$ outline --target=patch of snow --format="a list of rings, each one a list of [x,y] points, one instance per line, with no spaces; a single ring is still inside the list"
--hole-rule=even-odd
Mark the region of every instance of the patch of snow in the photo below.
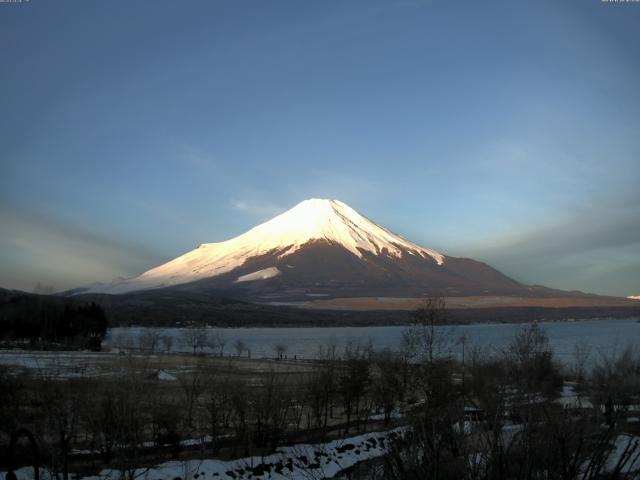
[[[368,419],[374,421],[381,421],[385,419],[385,415],[384,412],[382,413],[377,413],[369,416]],[[399,419],[403,417],[403,414],[396,408],[397,409],[393,409],[390,413],[390,419]]]
[[[269,267],[264,269],[241,276],[236,279],[235,283],[251,281],[262,280],[272,278],[281,274],[280,270],[276,267]]]
[[[456,433],[468,435],[472,433],[477,426],[477,422],[475,422],[468,420],[464,420],[458,422],[453,425],[453,429]]]
[[[409,255],[431,258],[440,266],[444,263],[445,257],[437,251],[419,246],[395,234],[364,217],[347,205],[337,200],[311,199],[302,202],[291,209],[235,238],[224,242],[203,244],[191,251],[164,264],[150,270],[137,277],[90,289],[89,293],[109,293],[116,294],[138,290],[159,288],[216,276],[229,272],[245,263],[247,259],[267,254],[276,254],[280,259],[290,255],[309,242],[320,240],[340,245],[357,257],[363,257],[364,253],[397,257]]]
[[[179,442],[181,446],[192,446],[203,445],[212,441],[212,437],[209,435],[207,435],[202,438],[189,439],[183,440]],[[219,436],[216,438],[222,438],[226,436],[224,436]]]
[[[565,383],[560,393],[560,396],[564,398],[571,398],[576,396],[576,393],[573,385]]]
[[[178,379],[173,375],[162,369],[158,371],[157,377],[159,380],[168,381],[174,381]]]
[[[574,384],[565,383],[560,393],[560,396],[554,401],[566,408],[593,408],[593,405],[589,399],[584,396],[579,395],[578,392],[576,392]]]
[[[525,428],[524,424],[511,424],[509,425],[504,425],[501,430],[502,443],[505,447],[509,447],[519,433],[520,434]]]
[[[607,460],[605,471],[609,472],[613,471],[621,462],[624,463],[620,471],[622,473],[628,473],[640,471],[640,457],[638,454],[640,447],[640,437],[627,434],[620,434],[615,439],[614,444]]]
[[[79,449],[71,449],[70,454],[71,455],[89,455],[93,453],[100,453],[100,451],[99,450]]]
[[[15,373],[19,373],[20,370],[31,371],[35,374],[50,378],[66,379],[100,375],[101,365],[114,358],[115,354],[104,352],[58,351],[34,351],[0,350],[0,365],[8,367]]]
[[[363,461],[382,456],[387,453],[391,439],[404,434],[407,429],[402,427],[386,432],[372,432],[345,439],[336,440],[323,444],[300,444],[277,449],[276,453],[265,456],[250,457],[227,461],[208,459],[166,462],[151,468],[139,468],[134,471],[133,478],[147,478],[157,480],[171,480],[179,478],[190,480],[198,477],[225,480],[303,480],[313,478],[332,478],[343,470]],[[113,469],[104,469],[97,476],[79,477],[88,480],[120,480],[123,472]],[[16,471],[18,480],[31,480],[33,476],[33,468],[23,468]],[[46,480],[51,477],[44,472],[40,477]]]
[[[468,456],[468,461],[470,465],[477,467],[483,465],[487,460],[487,455],[483,452],[476,452],[469,455]]]

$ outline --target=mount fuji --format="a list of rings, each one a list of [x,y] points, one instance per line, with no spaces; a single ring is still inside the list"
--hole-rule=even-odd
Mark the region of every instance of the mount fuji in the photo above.
[[[366,218],[339,200],[310,199],[235,238],[219,243],[206,243],[183,255],[130,279],[116,281],[108,285],[94,286],[81,293],[121,294],[140,291],[163,290],[204,293],[210,292],[223,293],[232,297],[258,301],[288,301],[315,298],[362,297],[422,297],[428,295],[462,296],[489,295],[548,296],[555,290],[523,285],[485,264],[471,259],[451,257],[409,241]]]

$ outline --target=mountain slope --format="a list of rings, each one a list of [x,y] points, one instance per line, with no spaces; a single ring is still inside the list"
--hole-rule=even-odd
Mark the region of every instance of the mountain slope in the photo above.
[[[314,240],[287,256],[281,257],[275,252],[248,259],[245,264],[225,274],[171,287],[176,290],[197,291],[202,293],[208,291],[223,291],[229,296],[262,300],[296,300],[326,297],[383,296],[404,297],[421,297],[427,295],[527,294],[527,288],[480,262],[452,257],[443,257],[443,264],[438,264],[433,259],[409,254],[397,257],[364,252],[360,258],[335,243],[324,240]],[[255,279],[249,282],[248,277]]]
[[[381,296],[470,295],[547,295],[554,291],[540,287],[529,287],[512,280],[486,264],[469,259],[450,257],[408,241],[362,216],[347,205],[337,200],[311,199],[233,239],[223,242],[205,244],[171,261],[150,270],[137,277],[92,288],[84,293],[101,293],[120,294],[134,291],[171,288],[178,291],[209,292],[254,300],[287,301],[313,297]]]
[[[292,254],[312,241],[325,241],[342,247],[358,258],[362,258],[366,252],[398,258],[406,254],[432,259],[438,264],[442,264],[444,256],[433,250],[421,247],[400,237],[370,221],[342,202],[335,200],[310,199],[300,203],[288,211],[264,223],[233,239],[224,242],[203,244],[197,248],[165,264],[150,270],[132,279],[94,288],[89,292],[122,293],[144,289],[157,288],[180,284],[224,274],[244,265],[249,259],[272,254],[282,258]]]

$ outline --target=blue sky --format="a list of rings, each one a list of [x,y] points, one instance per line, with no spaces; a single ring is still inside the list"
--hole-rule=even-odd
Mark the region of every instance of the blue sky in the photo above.
[[[33,1],[0,5],[0,286],[30,290],[38,282],[60,288],[136,274],[203,243],[228,239],[309,197],[338,198],[379,223],[412,240],[447,254],[480,259],[523,282],[616,295],[640,295],[640,3],[604,3],[598,0],[554,1],[325,1]]]

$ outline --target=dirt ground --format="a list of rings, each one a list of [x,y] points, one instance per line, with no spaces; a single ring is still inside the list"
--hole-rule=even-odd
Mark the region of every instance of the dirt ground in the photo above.
[[[579,307],[632,307],[640,305],[640,301],[614,297],[549,297],[543,298],[507,296],[468,296],[466,297],[445,297],[447,308],[454,309],[515,307],[547,307],[556,308]],[[415,310],[423,300],[419,298],[371,297],[357,297],[355,298],[323,299],[289,304],[309,309],[332,310],[386,310],[393,311],[401,310],[408,311]]]
[[[24,376],[44,374],[46,376],[60,378],[101,377],[118,376],[126,372],[146,372],[150,375],[158,375],[160,380],[167,380],[167,386],[179,375],[205,370],[210,373],[231,374],[245,377],[258,376],[268,373],[296,376],[308,374],[318,366],[314,362],[298,360],[252,359],[234,356],[217,357],[208,355],[195,355],[178,353],[164,354],[133,353],[123,354],[114,351],[96,352],[64,351],[57,352],[41,351],[2,350],[0,354],[0,367],[12,374]]]

